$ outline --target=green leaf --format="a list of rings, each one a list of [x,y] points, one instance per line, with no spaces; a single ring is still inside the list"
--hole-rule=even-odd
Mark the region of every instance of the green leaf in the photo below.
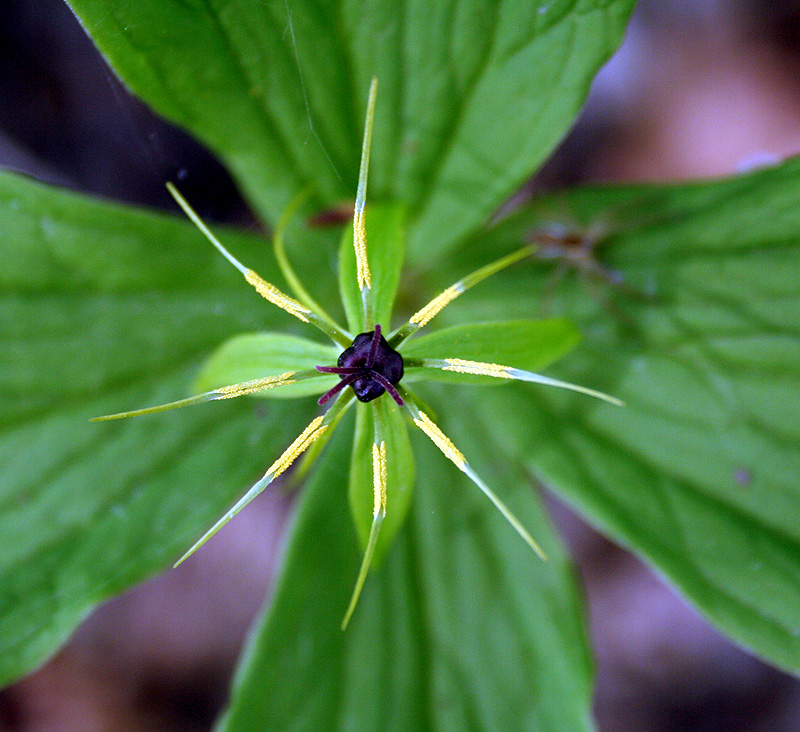
[[[331,455],[302,498],[287,551],[284,569],[269,608],[250,640],[232,692],[230,706],[220,722],[220,732],[311,729],[376,731],[515,730],[590,731],[591,669],[574,575],[530,489],[502,465],[491,478],[527,526],[543,541],[551,561],[541,562],[474,487],[420,434],[421,481],[408,519],[379,571],[369,574],[361,600],[347,632],[338,629],[360,561],[345,496],[345,441],[334,436]],[[486,449],[473,456],[483,470],[492,464],[494,455]]]
[[[93,201],[0,173],[0,372],[0,390],[4,403],[0,419],[0,546],[0,683],[6,683],[36,666],[57,648],[94,605],[171,564],[296,435],[308,420],[310,411],[276,402],[256,417],[249,401],[207,404],[177,412],[111,423],[89,424],[91,417],[186,396],[200,360],[231,333],[289,320],[289,316],[264,303],[188,222]],[[253,259],[264,248],[263,240],[229,232],[218,232],[234,251]]]
[[[219,346],[204,364],[193,385],[193,390],[198,394],[228,385],[289,372],[311,369],[318,365],[335,365],[339,352],[338,348],[321,344],[304,338],[276,333],[248,333],[235,336]],[[337,376],[321,377],[255,393],[254,397],[285,399],[322,393],[328,390],[339,380]]]
[[[405,207],[397,204],[385,205],[368,205],[365,212],[368,258],[372,275],[372,297],[376,321],[388,332],[394,302],[404,261],[404,245],[406,218]],[[357,281],[352,222],[344,231],[341,242],[339,256],[339,281],[341,295],[350,328],[356,334],[364,332],[365,328],[363,317],[362,298]]]
[[[800,492],[797,477],[800,470],[800,260],[800,160],[721,182],[665,187],[578,190],[559,203],[550,200],[517,215],[515,225],[537,227],[544,213],[559,206],[587,224],[611,213],[609,235],[596,246],[600,263],[622,275],[624,284],[645,294],[638,297],[607,285],[570,278],[553,304],[577,319],[586,338],[558,376],[591,385],[624,398],[627,408],[617,409],[549,390],[493,390],[480,397],[484,415],[519,413],[501,435],[527,454],[531,471],[563,494],[605,531],[653,563],[720,629],[759,655],[795,673],[800,669]],[[532,287],[530,272],[520,271],[486,287],[497,309],[514,309],[505,292],[523,282]],[[494,430],[487,415],[478,429]],[[608,305],[592,297],[599,288]]]
[[[415,150],[398,162],[399,193],[409,192],[405,200],[413,200],[421,213],[409,239],[409,252],[422,261],[444,251],[490,218],[507,198],[542,164],[571,125],[583,105],[594,75],[620,44],[634,2],[627,0],[594,0],[565,3],[560,2],[515,0],[499,3],[475,2],[470,9],[452,6],[459,21],[455,30],[450,26],[453,19],[443,12],[431,14],[422,9],[412,26],[428,35],[414,50],[420,66],[406,70],[413,82],[403,119],[414,120],[403,133],[401,150]],[[418,85],[417,81],[427,75],[431,81]],[[376,167],[386,170],[376,154]],[[426,159],[428,150],[433,164]]]
[[[579,333],[568,319],[561,318],[535,321],[520,320],[489,323],[472,323],[442,329],[410,340],[401,346],[401,353],[405,359],[440,359],[455,358],[500,364],[529,371],[539,371],[570,352],[577,344],[580,338]],[[479,384],[503,384],[502,380],[434,369],[420,369],[408,368],[408,374],[411,379],[421,378],[452,383]]]
[[[155,110],[201,139],[224,160],[257,210],[266,218],[275,222],[293,193],[312,182],[326,204],[355,193],[362,123],[370,79],[375,74],[380,80],[373,151],[372,198],[405,201],[417,218],[411,245],[417,260],[452,246],[488,218],[548,156],[584,104],[592,77],[620,42],[634,0],[578,0],[570,3],[547,0],[473,0],[431,8],[428,2],[413,0],[400,9],[390,0],[266,3],[261,0],[240,0],[236,4],[190,0],[68,0],[76,14],[121,78]]]
[[[387,451],[387,508],[375,550],[373,566],[378,567],[407,516],[413,494],[414,480],[414,458],[403,415],[396,403],[387,396],[374,401],[374,409],[379,412]],[[373,516],[373,469],[372,446],[374,442],[374,410],[366,406],[357,408],[356,427],[350,470],[348,495],[353,519],[362,550],[366,547]]]
[[[70,0],[69,4],[124,82],[156,111],[201,139],[225,161],[259,211],[274,223],[293,195],[310,182],[328,202],[354,191],[358,150],[357,126],[345,90],[349,88],[348,68],[338,34],[330,33],[332,8],[302,3],[266,4],[257,0],[244,0],[235,6],[224,3],[177,0],[143,0],[134,4],[123,0]],[[294,34],[313,34],[313,43],[304,46],[299,68]],[[289,25],[289,9],[294,23]],[[235,124],[230,118],[235,109]]]

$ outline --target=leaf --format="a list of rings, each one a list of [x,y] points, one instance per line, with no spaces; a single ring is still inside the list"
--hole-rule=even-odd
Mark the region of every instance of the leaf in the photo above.
[[[374,554],[373,567],[378,567],[406,518],[412,500],[415,477],[414,458],[406,426],[400,408],[387,396],[374,401],[374,407],[380,415],[387,451],[387,508]],[[356,428],[351,460],[348,495],[353,519],[362,551],[366,548],[373,517],[373,467],[372,446],[374,442],[374,413],[372,407],[357,407]]]
[[[620,44],[634,2],[607,0],[571,3],[518,1],[499,3],[475,3],[470,11],[459,8],[456,14],[466,22],[453,33],[448,17],[420,13],[416,24],[436,39],[431,47],[418,47],[419,68],[407,70],[413,81],[430,74],[429,88],[411,89],[406,118],[418,121],[404,132],[402,150],[415,145],[422,149],[399,163],[400,195],[413,192],[420,215],[409,239],[409,251],[417,258],[435,256],[490,219],[497,209],[548,156],[571,125],[583,105],[593,77]],[[433,166],[426,160],[425,151],[432,149]]]
[[[89,424],[90,417],[186,396],[200,360],[231,333],[285,322],[290,318],[261,300],[225,261],[211,250],[192,225],[174,218],[91,201],[6,174],[0,174],[0,243],[4,265],[0,270],[0,390],[4,403],[0,418],[0,543],[0,683],[7,683],[45,660],[95,605],[172,563],[297,434],[309,417],[309,409],[286,408],[278,401],[256,416],[249,401],[208,404],[172,413],[112,423]],[[230,232],[218,232],[234,251],[252,259],[264,246],[260,239]]]
[[[291,370],[295,371],[311,369],[318,365],[335,365],[339,352],[338,348],[321,344],[304,338],[276,333],[251,333],[237,335],[222,343],[204,364],[193,385],[193,392],[202,393],[227,385],[281,374]],[[283,399],[323,393],[332,387],[339,379],[335,377],[322,377],[256,393],[254,397]]]
[[[350,86],[338,36],[329,32],[331,9],[304,4],[271,4],[248,0],[233,5],[181,0],[145,0],[133,4],[123,0],[70,0],[69,4],[124,82],[156,111],[201,139],[225,161],[259,211],[274,223],[293,195],[310,182],[327,202],[348,194],[356,185],[345,186],[340,179],[355,181],[358,144],[356,125],[344,91]],[[291,8],[298,32],[313,33],[313,45],[304,48],[300,71],[287,10]],[[230,118],[235,109],[235,124]]]
[[[272,601],[249,643],[235,681],[229,706],[220,723],[220,732],[309,729],[370,731],[479,729],[484,730],[590,730],[590,669],[579,597],[567,562],[529,488],[509,478],[509,471],[500,468],[494,478],[520,517],[545,543],[551,561],[540,562],[480,493],[421,436],[421,481],[408,519],[379,571],[371,573],[348,631],[338,629],[359,564],[356,541],[344,497],[344,440],[334,437],[331,456],[303,496],[287,551],[284,569]],[[476,459],[483,468],[493,457],[484,451]]]
[[[235,4],[192,0],[68,0],[71,7],[124,82],[158,112],[198,137],[223,159],[261,215],[275,222],[293,193],[312,182],[324,203],[329,204],[355,192],[363,115],[370,78],[377,74],[380,84],[374,141],[372,197],[406,202],[417,219],[410,245],[418,262],[448,248],[484,223],[545,159],[572,123],[586,97],[592,77],[620,43],[634,0],[580,0],[576,2],[479,0],[432,7],[421,0],[413,0],[400,9],[391,0],[372,0],[365,3],[241,0]]]
[[[388,331],[394,302],[404,261],[404,245],[406,214],[403,205],[368,205],[365,212],[368,258],[372,275],[372,296],[376,322]],[[341,295],[350,328],[356,334],[365,331],[362,306],[362,297],[358,286],[353,238],[352,222],[343,232],[339,254],[339,282]]]
[[[526,453],[531,472],[563,494],[603,530],[653,563],[720,629],[762,657],[797,674],[800,669],[800,490],[796,477],[800,471],[800,278],[800,159],[780,166],[724,181],[680,186],[586,189],[561,200],[561,207],[588,223],[611,211],[620,221],[597,246],[601,264],[621,274],[624,284],[646,294],[639,297],[602,285],[600,290],[572,277],[554,304],[578,321],[585,338],[561,372],[562,378],[597,386],[626,400],[625,410],[578,401],[569,395],[534,389],[492,390],[481,394],[480,430],[494,431],[488,415],[517,413],[501,437]],[[496,308],[512,312],[515,304],[504,293],[522,283],[535,288],[529,273],[519,271],[486,286]],[[521,231],[524,218],[533,226],[558,202],[548,200],[519,214],[513,224]],[[592,290],[611,301],[607,308],[590,295]]]
[[[568,319],[535,320],[521,320],[490,323],[472,323],[442,329],[410,340],[401,347],[402,357],[410,359],[442,359],[455,358],[500,364],[529,371],[539,371],[565,355],[577,345],[580,335]],[[408,374],[412,378],[421,378],[452,383],[479,384],[501,384],[505,382],[493,378],[432,369],[411,369]]]

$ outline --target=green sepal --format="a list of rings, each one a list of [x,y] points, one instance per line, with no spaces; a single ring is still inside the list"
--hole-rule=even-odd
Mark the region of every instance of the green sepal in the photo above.
[[[373,516],[373,473],[372,450],[375,434],[373,419],[378,418],[387,449],[387,500],[386,513],[375,550],[373,566],[378,567],[408,514],[414,486],[414,459],[407,429],[401,410],[387,394],[369,404],[358,405],[348,492],[351,510],[362,552],[366,548]]]
[[[367,206],[365,210],[365,224],[367,239],[367,249],[372,278],[372,298],[376,321],[388,332],[390,320],[404,259],[406,218],[406,208],[401,204],[376,204]],[[366,331],[363,319],[362,296],[357,283],[355,255],[352,222],[345,230],[341,241],[339,279],[341,296],[351,331],[356,334]]]
[[[242,334],[232,337],[217,348],[204,364],[193,385],[194,393],[200,393],[224,386],[292,371],[312,369],[318,365],[334,365],[338,356],[338,348],[299,337],[269,332]],[[319,375],[321,377],[252,394],[258,398],[293,398],[322,393],[331,388],[338,380],[337,376]]]
[[[405,360],[454,358],[499,364],[529,371],[538,371],[545,368],[571,351],[580,339],[580,334],[570,320],[562,318],[541,320],[522,320],[467,324],[443,329],[411,340],[402,346],[401,352]],[[505,381],[494,378],[433,369],[417,369],[412,367],[407,369],[407,380],[428,379],[450,383],[473,384],[499,384]]]

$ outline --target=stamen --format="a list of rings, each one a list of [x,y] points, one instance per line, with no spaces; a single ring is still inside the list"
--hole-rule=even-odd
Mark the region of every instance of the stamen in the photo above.
[[[354,246],[356,255],[357,275],[359,289],[363,291],[366,288],[371,288],[371,274],[367,257],[365,224],[363,214],[363,210],[356,212],[356,216],[354,220]]]
[[[267,282],[256,273],[246,267],[227,250],[204,223],[172,183],[168,182],[167,187],[170,193],[192,222],[198,227],[201,232],[244,276],[248,283],[254,286],[258,293],[266,299],[304,322],[314,325],[327,335],[337,344],[345,346],[352,340],[351,336],[340,328],[323,310],[318,314],[282,292],[273,285]],[[293,281],[291,277],[292,271],[289,280],[291,285]]]
[[[385,441],[381,441],[380,445],[373,443],[373,473],[374,503],[373,512],[377,515],[381,510],[385,510],[386,506],[387,484],[387,470],[386,445]]]
[[[387,470],[385,441],[381,440],[379,444],[373,442],[373,478],[374,510],[373,519],[364,555],[353,592],[341,625],[342,630],[346,629],[353,614],[364,585],[372,559],[382,523],[386,513]]]
[[[465,471],[467,463],[465,457],[435,423],[433,423],[425,413],[419,410],[415,410],[417,415],[412,414],[414,422],[460,470]]]
[[[413,315],[409,321],[402,326],[389,337],[388,342],[391,347],[395,348],[418,329],[424,326],[444,308],[461,294],[490,276],[532,254],[539,249],[537,245],[527,245],[514,252],[484,266],[459,280],[441,293],[423,308]]]
[[[455,359],[423,359],[411,363],[426,368],[432,368],[468,374],[523,381],[551,386],[584,394],[607,402],[616,406],[624,407],[625,403],[619,399],[597,390],[556,379],[543,375],[493,363],[486,363],[454,358]]]
[[[282,292],[278,288],[264,280],[255,271],[248,269],[245,273],[245,278],[249,284],[251,284],[262,297],[304,322],[308,323],[310,319],[306,316],[312,312],[300,303]]]
[[[485,494],[520,536],[540,558],[546,559],[546,555],[540,546],[511,511],[477,474],[467,462],[463,454],[459,451],[448,437],[413,403],[409,403],[409,408],[414,422],[459,469]]]
[[[356,258],[358,286],[361,291],[371,288],[371,275],[367,255],[364,216],[370,152],[377,88],[377,78],[373,77],[370,88],[368,99],[358,185],[354,213],[354,246]]]
[[[469,374],[482,375],[500,378],[512,379],[509,367],[493,363],[489,363],[469,361],[461,359],[445,359],[445,362],[450,365],[442,367],[443,370]]]
[[[299,372],[289,372],[276,376],[271,376],[221,387],[217,389],[176,401],[154,406],[92,418],[92,422],[106,421],[147,415],[217,400],[228,399],[255,393],[269,389],[294,383],[316,377],[317,373],[312,369]]]
[[[287,469],[307,448],[324,434],[339,412],[346,407],[348,400],[341,400],[324,415],[316,417],[297,438],[272,465],[261,479],[254,484],[241,499],[218,520],[174,565],[176,567],[203,545],[252,501],[271,483]]]
[[[445,289],[444,291],[411,317],[409,322],[414,324],[421,328],[440,312],[443,308],[454,300],[464,291],[459,282]]]
[[[306,448],[323,434],[328,425],[322,425],[324,418],[322,415],[315,418],[306,428],[284,452],[270,467],[267,471],[266,475],[270,475],[273,480],[283,473]]]
[[[280,386],[291,384],[297,381],[291,377],[295,376],[296,372],[290,371],[278,376],[266,377],[228,386],[222,387],[216,390],[218,394],[218,399],[226,399],[233,398],[262,391]]]

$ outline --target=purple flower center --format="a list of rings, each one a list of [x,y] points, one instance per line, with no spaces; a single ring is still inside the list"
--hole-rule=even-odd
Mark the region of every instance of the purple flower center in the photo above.
[[[340,376],[341,381],[319,399],[319,404],[323,405],[344,388],[351,386],[358,400],[362,402],[370,402],[387,391],[400,407],[404,403],[394,386],[402,379],[404,371],[402,356],[390,346],[381,333],[381,325],[376,325],[375,330],[359,334],[350,346],[340,354],[336,367],[316,366],[317,370],[324,373],[334,373]]]

